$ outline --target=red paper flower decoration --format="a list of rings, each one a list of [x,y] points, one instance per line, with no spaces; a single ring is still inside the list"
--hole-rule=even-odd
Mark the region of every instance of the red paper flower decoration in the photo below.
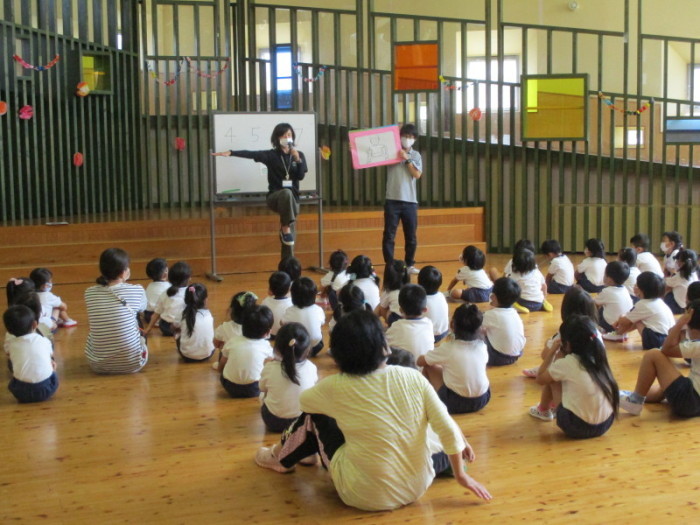
[[[176,150],[181,151],[185,150],[186,146],[186,144],[185,139],[184,139],[180,137],[176,137],[174,142],[174,146]]]
[[[481,120],[482,116],[482,111],[477,107],[478,108],[474,108],[469,111],[469,115],[472,120],[475,121]]]
[[[73,156],[73,165],[76,167],[80,167],[82,166],[84,162],[84,158],[82,153],[78,152],[75,152]]]
[[[90,93],[90,89],[87,83],[88,82],[81,82],[77,84],[77,86],[76,95],[80,97],[85,97]]]
[[[34,113],[33,107],[29,105],[24,105],[19,111],[19,118],[24,120],[28,120],[32,118]]]
[[[3,101],[0,101],[0,116],[5,115],[7,112],[7,103]]]

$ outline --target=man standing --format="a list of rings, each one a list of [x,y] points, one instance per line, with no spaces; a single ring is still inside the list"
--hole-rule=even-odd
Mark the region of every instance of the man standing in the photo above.
[[[384,227],[382,248],[385,264],[390,264],[394,259],[395,237],[400,220],[403,229],[405,242],[405,261],[411,274],[418,274],[419,270],[414,266],[417,243],[416,231],[417,227],[417,211],[418,205],[416,187],[416,180],[422,176],[422,156],[412,148],[418,136],[416,125],[408,123],[402,126],[400,130],[401,143],[402,149],[398,152],[401,162],[388,167],[387,172],[386,198],[384,212]]]

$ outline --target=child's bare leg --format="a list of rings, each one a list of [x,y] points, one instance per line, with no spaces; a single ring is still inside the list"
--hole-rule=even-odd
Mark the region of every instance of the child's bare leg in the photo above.
[[[423,368],[423,373],[427,378],[435,390],[437,391],[444,385],[443,374],[442,366],[436,365],[430,365],[426,364]]]
[[[549,384],[551,390],[552,398],[550,404],[552,408],[557,407],[561,403],[562,393],[562,388],[561,383],[557,382]]]
[[[54,317],[60,318],[61,320],[65,322],[70,320],[70,318],[67,312],[67,305],[63,302],[60,307],[56,309],[54,309]],[[58,310],[58,312],[56,315],[56,310]]]
[[[635,327],[641,337],[642,337],[645,326],[642,322],[637,322],[636,324],[635,322]]]
[[[455,288],[450,292],[450,296],[454,299],[461,299],[462,297],[463,290]]]
[[[502,276],[500,272],[494,267],[493,267],[489,269],[488,274],[492,282],[496,280]]]
[[[638,374],[638,378],[635,388],[635,393],[643,397],[646,396],[646,402],[660,402],[664,397],[663,393],[667,387],[681,375],[672,361],[658,349],[653,349],[646,352],[643,357]],[[660,384],[653,388],[655,380]]]
[[[542,389],[539,407],[540,411],[545,411],[549,409],[552,404],[553,400],[553,393],[552,384],[547,384],[549,385],[544,385]]]

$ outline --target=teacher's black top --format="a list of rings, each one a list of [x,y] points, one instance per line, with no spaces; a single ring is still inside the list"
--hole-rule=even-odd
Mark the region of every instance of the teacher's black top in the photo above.
[[[307,166],[304,154],[298,151],[300,162],[293,161],[291,153],[284,153],[280,150],[276,149],[269,150],[252,151],[242,150],[237,151],[231,150],[230,152],[231,156],[250,159],[263,164],[267,167],[268,189],[268,193],[279,191],[285,187],[283,183],[284,179],[292,181],[291,189],[296,199],[299,199],[299,181],[303,180],[307,171]]]

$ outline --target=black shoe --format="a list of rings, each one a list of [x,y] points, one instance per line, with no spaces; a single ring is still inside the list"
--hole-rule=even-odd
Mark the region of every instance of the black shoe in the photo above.
[[[291,233],[285,233],[284,234],[282,230],[280,230],[280,236],[281,242],[285,245],[289,246],[293,246],[295,243],[293,235]]]

